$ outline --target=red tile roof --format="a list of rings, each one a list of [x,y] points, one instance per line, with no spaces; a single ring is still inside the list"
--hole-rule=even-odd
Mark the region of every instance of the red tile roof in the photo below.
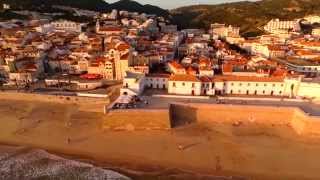
[[[158,78],[156,77],[161,78],[169,78],[170,76],[170,74],[164,74],[155,73],[151,74],[148,74],[145,76],[149,77],[153,77]]]
[[[184,67],[182,65],[175,61],[174,61],[167,63],[177,69],[184,69]]]
[[[200,82],[200,81],[196,76],[190,75],[172,75],[169,79],[169,81],[177,81],[192,82]]]
[[[116,44],[116,49],[120,51],[124,51],[129,49],[131,47],[127,44],[125,43],[121,43],[117,45]]]
[[[129,58],[129,53],[125,53],[127,54],[122,55],[120,59],[123,60],[128,60]]]
[[[233,81],[251,82],[282,82],[284,81],[284,77],[264,77],[246,76],[214,76],[213,79],[214,82]]]

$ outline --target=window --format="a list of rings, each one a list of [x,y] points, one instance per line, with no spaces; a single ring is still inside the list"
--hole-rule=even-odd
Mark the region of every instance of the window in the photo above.
[[[258,87],[259,85],[257,82],[256,86]]]
[[[195,88],[195,83],[192,83],[192,88]]]
[[[283,85],[285,84],[281,84],[281,87],[285,86]]]
[[[273,88],[274,87],[277,85],[273,84]]]
[[[249,82],[247,86],[250,86],[251,84]]]
[[[263,90],[263,94],[265,94],[265,90]]]
[[[231,83],[231,86],[235,85],[233,84],[235,83]]]
[[[173,83],[173,87],[176,87],[176,83],[174,81]]]
[[[231,89],[230,94],[233,94],[233,90],[232,91]]]
[[[215,86],[215,83],[212,83],[212,88],[216,87]]]
[[[264,84],[265,87],[267,87],[267,84]]]
[[[182,86],[185,86],[185,83],[183,81]]]
[[[239,86],[242,86],[242,83],[240,83]]]
[[[282,93],[282,91],[279,91],[280,96]]]

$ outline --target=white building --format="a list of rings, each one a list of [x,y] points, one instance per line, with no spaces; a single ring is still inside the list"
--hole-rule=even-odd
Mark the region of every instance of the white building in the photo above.
[[[307,21],[308,23],[312,24],[316,23],[320,23],[320,16],[316,15],[310,15],[303,18],[303,19]]]
[[[54,27],[56,31],[61,31],[74,32],[78,32],[78,33],[82,32],[82,25],[78,23],[71,21],[64,20],[61,20],[53,22],[50,24],[54,26],[52,27]]]
[[[236,76],[228,75],[209,77],[205,76],[199,77],[192,75],[183,75],[179,74],[170,76],[161,74],[150,74],[146,76],[143,74],[131,73],[124,80],[123,87],[121,90],[121,94],[136,95],[141,95],[145,88],[160,89],[167,89],[168,94],[178,95],[195,96],[225,95],[236,95],[259,96],[282,97],[297,97],[320,98],[320,85],[319,81],[302,80],[302,77],[266,77],[244,76]]]
[[[217,35],[222,38],[231,37],[235,37],[233,38],[240,37],[240,27],[234,27],[230,25],[228,26],[224,25],[226,24],[222,24],[214,23],[216,24],[211,24],[211,28],[212,32],[213,35]]]
[[[39,32],[43,34],[46,34],[54,31],[55,29],[54,25],[52,24],[43,24],[45,25],[40,25],[40,26],[35,28],[37,32]]]
[[[201,80],[196,77],[192,75],[184,75],[178,74],[180,75],[174,75],[169,78],[169,82],[168,91],[169,94],[186,95],[200,96],[201,94],[201,89],[202,85]]]
[[[241,95],[251,95],[272,96],[282,96],[293,97],[297,96],[298,88],[298,84],[301,80],[299,78],[295,78],[273,77],[257,77],[235,76],[217,76],[213,78],[215,94],[219,95],[223,94],[227,94],[232,95],[232,94]]]
[[[3,7],[4,10],[9,10],[10,9],[10,5],[9,4],[5,4],[4,2]]]
[[[145,84],[147,88],[158,89],[168,89],[169,84],[168,80],[170,76],[169,74],[147,74],[145,80]]]
[[[141,95],[143,92],[145,88],[145,75],[141,73],[137,73],[127,72],[127,74],[125,78],[123,80],[123,86],[120,91],[121,95]]]
[[[284,32],[289,32],[291,30],[296,31],[300,31],[301,28],[300,27],[299,22],[294,20],[295,21],[282,21],[278,19],[273,19],[267,23],[264,27],[264,30],[270,33],[278,34],[278,33],[283,31]]]
[[[314,28],[312,31],[312,35],[315,36],[320,36],[320,28]]]
[[[320,81],[313,81],[312,79],[310,80],[304,80],[299,84],[298,95],[298,96],[302,97],[313,98],[320,99]]]

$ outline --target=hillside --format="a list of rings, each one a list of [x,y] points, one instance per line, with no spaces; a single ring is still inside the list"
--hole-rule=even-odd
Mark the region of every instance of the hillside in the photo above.
[[[271,18],[290,19],[299,18],[311,14],[316,14],[320,13],[320,0],[264,0],[256,2],[250,2],[246,1],[233,3],[229,3],[216,5],[201,5],[182,7],[171,11],[173,18],[173,23],[178,24],[180,28],[191,28],[196,27],[209,28],[211,23],[217,22],[240,26],[242,35],[247,36],[254,36],[261,33],[260,27],[267,23]]]
[[[100,12],[107,12],[112,10],[112,9],[132,11],[135,12],[153,14],[166,17],[169,15],[169,12],[156,6],[148,5],[143,5],[131,0],[121,0],[117,2],[113,3],[108,3],[103,0],[0,0],[0,4],[5,3],[10,4],[11,8],[15,10],[30,10],[45,11],[49,10],[52,11],[52,6],[57,5],[68,6],[82,9],[99,11]]]
[[[113,9],[124,10],[141,13],[154,14],[168,18],[181,29],[186,28],[209,28],[211,23],[223,23],[240,26],[242,35],[247,36],[254,36],[262,34],[261,27],[271,19],[273,18],[288,19],[288,20],[305,16],[311,14],[320,14],[320,0],[265,0],[254,2],[247,1],[214,5],[198,5],[182,7],[171,11],[171,12],[149,4],[143,5],[132,0],[121,0],[117,2],[109,4],[103,0],[0,0],[0,4],[5,3],[10,4],[12,9],[17,10],[33,10],[45,12],[53,12],[58,11],[51,6],[55,5],[60,5],[74,7],[84,9],[93,10],[101,12],[108,12]],[[0,13],[0,17],[6,17],[3,19],[10,19],[10,17],[19,17],[12,13],[11,14],[7,12],[8,13]],[[71,17],[69,14],[64,17]],[[73,20],[78,18],[76,17],[70,19]]]

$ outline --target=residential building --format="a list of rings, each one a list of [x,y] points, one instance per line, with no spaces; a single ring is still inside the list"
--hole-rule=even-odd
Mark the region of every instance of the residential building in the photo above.
[[[64,20],[60,20],[58,21],[52,22],[51,25],[53,25],[53,26],[56,31],[60,31],[75,32],[79,33],[82,32],[82,25],[79,23],[78,23],[71,21]]]
[[[169,85],[168,88],[168,92],[169,94],[186,95],[200,96],[201,94],[201,86],[202,88],[201,80],[196,77],[197,76],[181,74],[177,74],[172,76],[171,76],[168,81]]]

